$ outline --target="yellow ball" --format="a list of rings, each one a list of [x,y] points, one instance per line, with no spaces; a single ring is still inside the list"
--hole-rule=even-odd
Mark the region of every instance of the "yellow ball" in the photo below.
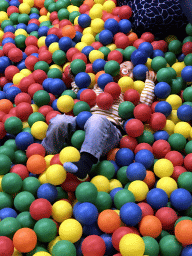
[[[74,105],[74,101],[72,97],[68,95],[63,95],[59,97],[57,101],[57,107],[61,112],[65,113],[69,112],[73,109]]]
[[[70,203],[66,201],[62,200],[60,200],[56,202],[52,205],[52,216],[54,220],[60,223],[67,219],[71,218],[73,213],[73,209]]]
[[[32,72],[28,69],[23,69],[19,72],[22,74],[26,77],[27,76],[31,74]]]
[[[91,89],[93,88],[96,82],[95,79],[95,74],[91,73],[88,73],[91,79],[91,83],[88,88]]]
[[[40,23],[41,23],[45,21],[49,21],[49,17],[45,16],[47,15],[43,15],[38,18],[40,19],[38,19]]]
[[[47,252],[43,251],[40,251],[32,255],[35,256],[50,256],[52,255]]]
[[[36,112],[38,112],[39,107],[35,104],[31,104],[32,110],[33,108],[33,113]]]
[[[94,3],[97,4],[102,4],[102,6],[105,1],[106,0],[94,0]]]
[[[97,4],[94,4],[92,8],[98,8],[103,9],[103,5],[99,3],[95,3]]]
[[[66,70],[64,69],[72,63],[70,62],[66,62],[68,63],[65,63],[63,67],[63,71]]]
[[[39,38],[37,44],[39,48],[43,46],[45,46],[45,42],[46,36],[43,36]]]
[[[191,127],[189,123],[185,122],[179,122],[175,125],[174,129],[174,133],[178,133],[183,135],[186,139],[190,137],[190,135]]]
[[[132,192],[134,194],[135,198],[135,200],[139,202],[140,201],[142,201],[146,199],[147,194],[149,190],[149,189],[146,183],[142,181],[138,180],[134,180],[136,181],[131,182],[128,188],[128,190]]]
[[[23,124],[23,130],[25,128],[29,128],[30,127],[28,123],[29,122],[22,122]]]
[[[123,187],[120,181],[116,179],[112,179],[108,182],[110,182],[110,191],[116,188],[121,187],[122,188]]]
[[[0,11],[0,22],[1,24],[4,20],[8,20],[9,18],[6,12],[2,11]]]
[[[2,179],[4,175],[0,175],[0,192],[2,192],[2,186],[1,185]]]
[[[48,183],[46,176],[46,171],[43,172],[43,173],[39,175],[38,179],[42,185],[43,184]]]
[[[104,54],[98,50],[92,50],[89,54],[89,59],[92,64],[95,60],[100,59],[104,59]]]
[[[50,166],[50,162],[54,155],[46,155],[44,158],[46,162],[46,169]]]
[[[78,25],[78,20],[79,16],[77,16],[74,20],[74,25]]]
[[[20,252],[14,247],[14,251],[12,255],[13,256],[20,256],[24,255]]]
[[[62,222],[59,228],[59,235],[62,240],[67,240],[73,243],[77,242],[81,237],[83,232],[83,229],[81,225],[77,220],[73,219],[67,219]]]
[[[176,124],[176,123],[180,122],[180,120],[177,115],[177,110],[172,110],[171,114],[166,118],[172,121]]]
[[[91,27],[86,27],[83,31],[83,33],[82,31],[83,35],[87,34],[91,34],[95,36],[96,35],[95,31],[94,33]]]
[[[91,34],[86,34],[81,37],[81,42],[83,42],[87,44],[87,45],[91,45],[94,41],[95,43],[95,37]]]
[[[92,7],[89,12],[89,15],[92,20],[97,19],[101,19],[103,14],[102,8],[94,7],[96,8]]]
[[[55,42],[51,44],[50,45],[48,49],[52,54],[56,51],[59,50],[60,50],[59,45],[59,43],[57,42]]]
[[[48,168],[46,171],[46,176],[48,183],[49,183],[56,186],[61,185],[65,180],[67,175],[65,169],[59,164],[54,164],[49,167]]]
[[[91,21],[91,26],[92,30],[96,33],[100,33],[104,28],[104,21],[103,20],[99,18],[95,18],[95,19]]]
[[[67,9],[70,13],[74,11],[79,11],[79,7],[77,6],[69,5],[67,8]]]
[[[25,35],[27,38],[28,34],[24,29],[17,29],[15,32],[15,36],[21,35]]]
[[[174,168],[174,167],[171,161],[167,159],[163,158],[158,160],[157,160],[155,164],[154,165],[154,172],[157,177],[161,178],[165,177],[169,177],[173,174]]]
[[[174,133],[174,130],[175,126],[174,122],[170,120],[166,120],[166,124],[164,128],[163,129],[165,132],[166,130],[169,135],[170,135]]]
[[[78,150],[74,147],[70,146],[68,146],[63,149],[61,151],[59,155],[59,158],[62,164],[64,164],[66,162],[76,162],[80,160],[80,154]]]
[[[81,50],[86,46],[88,45],[84,42],[79,42],[75,45],[75,49],[76,47],[79,51],[83,51]]]
[[[159,179],[156,185],[156,187],[161,189],[165,191],[167,194],[169,198],[171,194],[171,193],[178,188],[177,185],[176,181],[173,178],[169,177],[164,177],[160,179]]]
[[[137,90],[141,95],[141,93],[145,86],[145,83],[143,81],[137,80],[138,81],[134,81],[133,88],[133,89]]]
[[[43,140],[46,136],[46,131],[47,133],[48,126],[45,122],[41,121],[38,121],[34,123],[31,127],[31,133],[33,136],[35,138],[39,140]]]
[[[48,250],[51,254],[52,252],[53,246],[59,241],[61,241],[61,239],[58,235],[57,237],[50,242],[49,242],[48,246]]]
[[[110,51],[116,50],[114,49],[117,49],[117,46],[116,45],[112,43],[113,44],[109,44],[105,46],[107,47],[111,50]]]
[[[122,93],[123,93],[129,89],[133,89],[134,87],[134,82],[132,78],[128,77],[121,77],[118,82],[118,83],[121,88]]]
[[[172,106],[172,110],[176,110],[182,105],[182,101],[181,97],[177,96],[179,95],[173,94],[171,95],[170,95],[166,98],[166,102],[167,102]]]
[[[104,10],[109,13],[111,13],[116,6],[114,2],[110,0],[109,1],[105,1],[103,5],[103,10]]]
[[[177,77],[181,77],[181,73],[182,69],[186,66],[184,62],[185,61],[181,62],[178,62],[173,64],[172,67],[176,72],[177,73]]]
[[[96,187],[99,193],[100,192],[107,192],[107,194],[110,190],[110,184],[109,180],[104,176],[102,175],[98,175],[94,177],[93,177],[90,182],[94,184]]]
[[[23,3],[27,3],[31,8],[34,6],[34,0],[23,0]]]
[[[29,14],[31,9],[30,5],[26,3],[21,3],[19,6],[19,10],[21,14],[25,13],[23,14]]]
[[[149,70],[152,70],[151,65],[152,59],[150,58],[148,58],[146,63],[145,64]]]
[[[16,73],[13,77],[13,84],[18,85],[19,85],[20,81],[26,76],[21,73]]]
[[[120,252],[122,255],[123,256],[143,256],[145,251],[145,244],[143,240],[139,235],[131,233],[124,235],[121,239],[119,245]]]
[[[54,69],[52,68],[57,69],[58,69],[62,72],[63,72],[62,68],[58,65],[56,64],[54,64],[50,66],[49,69]]]

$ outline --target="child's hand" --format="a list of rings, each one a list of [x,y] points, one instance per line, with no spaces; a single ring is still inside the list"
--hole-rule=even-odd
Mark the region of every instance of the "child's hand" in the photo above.
[[[146,79],[148,79],[154,82],[156,81],[156,73],[153,71],[147,71],[146,74]]]

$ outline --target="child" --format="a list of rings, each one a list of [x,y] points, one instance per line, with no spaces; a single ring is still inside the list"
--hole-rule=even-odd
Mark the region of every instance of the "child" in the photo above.
[[[112,107],[108,110],[102,110],[96,105],[91,108],[92,115],[87,121],[84,126],[85,134],[85,139],[81,147],[80,154],[81,152],[81,157],[79,161],[74,163],[68,162],[64,163],[64,167],[66,171],[73,173],[80,179],[86,179],[92,167],[92,165],[97,163],[101,156],[105,155],[108,151],[117,146],[122,136],[120,129],[123,125],[123,121],[118,114],[118,109],[119,105],[124,101],[123,94],[121,93],[118,99],[114,101]],[[71,116],[63,114],[64,115],[58,115],[50,120],[50,123],[47,131],[46,138],[43,139],[42,144],[45,148],[48,153],[50,154],[54,153],[55,154],[60,152],[64,146],[67,141],[67,139],[70,140],[71,135],[75,132],[76,128],[76,117]],[[128,76],[133,77],[133,64],[129,61],[121,64],[121,72]],[[145,82],[146,86],[154,88],[154,82],[156,78],[154,71],[149,71],[146,75],[146,80]],[[93,89],[97,95],[104,91],[95,84]],[[79,89],[73,81],[72,85],[72,89],[77,93]],[[142,102],[148,101],[146,93],[142,98]]]

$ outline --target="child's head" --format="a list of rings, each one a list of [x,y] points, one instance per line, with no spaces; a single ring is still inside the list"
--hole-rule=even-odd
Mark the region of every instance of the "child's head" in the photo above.
[[[133,69],[134,67],[131,61],[125,61],[127,62],[123,62],[120,66],[120,75],[121,77],[125,76],[129,76],[129,77],[133,78]]]

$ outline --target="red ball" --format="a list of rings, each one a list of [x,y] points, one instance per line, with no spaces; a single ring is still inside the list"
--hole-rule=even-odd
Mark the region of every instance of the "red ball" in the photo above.
[[[154,210],[153,209],[148,203],[144,202],[141,202],[137,204],[141,209],[142,211],[142,218],[145,216],[150,215],[154,215]]]
[[[76,59],[80,59],[84,61],[86,65],[87,63],[87,56],[84,54],[80,52],[75,53],[72,57],[72,61]]]
[[[107,57],[108,61],[112,60],[117,61],[120,65],[123,61],[123,55],[120,51],[116,50],[114,50],[110,52]]]
[[[45,218],[50,218],[50,217],[52,213],[52,206],[50,202],[46,199],[42,198],[41,198],[34,200],[31,204],[29,210],[30,213],[32,218],[38,221],[39,220]]]
[[[67,173],[67,177],[65,181],[61,184],[61,186],[63,189],[64,190],[67,192],[75,192],[75,191],[77,187],[81,182],[75,175],[71,173]]]
[[[188,171],[192,171],[192,153],[188,154],[186,157],[185,155],[184,162],[184,166],[187,170]]]
[[[86,71],[84,72],[89,73],[94,73],[92,67],[92,63],[88,63],[87,65],[86,63]]]
[[[152,153],[153,153],[153,149],[150,144],[146,143],[141,143],[137,145],[134,151],[135,155],[138,151],[145,149],[148,150]]]
[[[58,112],[60,111],[54,111],[54,110],[50,112],[46,115],[46,123],[49,124],[51,119],[57,115],[62,113]]]
[[[3,88],[5,84],[9,82],[6,78],[7,77],[0,77],[0,87]]]
[[[76,31],[78,31],[82,33],[83,31],[83,29],[80,25],[76,24],[78,25],[74,25],[75,32]]]
[[[12,13],[19,13],[19,9],[15,6],[9,6],[7,9],[7,13],[9,17]]]
[[[161,222],[163,230],[173,230],[174,226],[174,223],[177,221],[178,217],[176,213],[172,208],[168,207],[163,207],[161,208],[157,211],[155,215]]]
[[[36,155],[37,154],[42,156],[45,157],[46,152],[44,147],[40,144],[38,143],[34,143],[32,144],[27,147],[26,154],[27,158],[28,158],[33,155]]]
[[[169,143],[165,140],[158,140],[154,142],[152,146],[153,150],[153,153],[155,157],[159,159],[161,158],[165,158],[166,154],[170,152],[171,151],[171,147]]]
[[[13,48],[9,50],[8,55],[9,59],[14,62],[19,62],[23,59],[23,55],[22,51],[18,48]]]
[[[79,8],[79,12],[82,14],[86,13],[85,12],[90,10],[90,6],[86,4],[82,4]]]
[[[14,247],[13,243],[11,239],[5,236],[0,236],[0,255],[4,256],[4,255],[8,256],[12,256],[12,255],[14,251]]]
[[[5,70],[5,75],[6,79],[10,80],[11,81],[12,80],[14,75],[20,72],[20,71],[16,66],[12,65],[8,66]]]
[[[3,51],[4,55],[8,56],[8,53],[11,49],[16,48],[15,44],[11,43],[6,43],[3,47]]]
[[[133,46],[137,48],[138,50],[139,45],[144,42],[145,42],[145,40],[140,38],[138,39],[136,39],[133,44]]]
[[[25,41],[26,46],[32,45],[37,46],[38,40],[35,36],[28,36]]]
[[[28,117],[33,113],[33,109],[31,105],[32,104],[30,104],[26,102],[22,102],[18,104],[16,108],[16,116],[22,120],[20,121],[27,121]]]
[[[168,45],[164,40],[160,40],[158,41],[154,41],[151,43],[153,47],[153,51],[154,50],[158,49],[164,51],[162,52],[166,52],[168,47]]]
[[[141,104],[137,105],[134,109],[134,117],[138,119],[143,122],[145,122],[149,121],[152,113],[151,114],[151,109],[148,105],[144,104]]]
[[[51,93],[49,93],[50,99],[49,105],[51,106],[53,102],[56,98],[55,95],[54,95]]]
[[[29,24],[33,23],[39,26],[40,24],[40,22],[36,19],[30,19],[28,23]]]
[[[155,37],[151,32],[146,32],[142,34],[140,38],[147,42],[152,43],[154,41]]]
[[[121,93],[121,89],[119,85],[117,84],[119,83],[111,82],[107,84],[104,89],[104,92],[111,94],[111,96],[112,96],[114,100],[118,99]]]
[[[152,103],[151,108],[152,113],[155,113],[155,107],[158,102],[159,104],[159,101],[156,101]]]
[[[165,128],[166,122],[166,116],[163,114],[159,112],[155,112],[157,113],[153,113],[151,116],[150,122],[150,126],[154,131],[163,130],[164,126]]]
[[[142,135],[144,130],[144,125],[140,120],[136,119],[132,119],[128,121],[125,128],[127,134],[132,137],[138,137]]]
[[[32,74],[29,75],[29,76],[22,78],[20,82],[19,87],[23,93],[24,92],[27,93],[28,91],[28,89],[30,85],[35,83],[35,81]]]
[[[8,37],[13,38],[11,39],[15,39],[15,35],[11,32],[8,32],[4,33],[2,40],[3,39],[4,39]]]
[[[85,91],[84,89],[80,95],[80,100],[83,101],[87,102],[90,107],[92,107],[96,104],[96,100],[97,96],[95,92],[91,89],[85,89]]]
[[[63,167],[63,165],[60,161],[59,154],[56,154],[51,158],[50,165],[57,164],[62,165]]]
[[[111,17],[116,20],[118,22],[122,19],[118,18],[120,17],[116,15],[116,16]],[[114,2],[117,0],[112,0]]]
[[[118,14],[121,20],[122,19],[129,19],[132,15],[132,11],[131,7],[127,6],[129,5],[124,5],[122,6],[121,6]]]
[[[103,44],[99,42],[94,42],[90,45],[96,50],[97,50],[103,46]]]
[[[32,55],[30,56],[28,56],[25,60],[25,64],[26,68],[32,71],[34,70],[34,68],[35,64],[40,60],[38,58]]]
[[[0,53],[0,57],[4,56],[3,50],[1,48]]]
[[[121,7],[115,7],[112,12],[112,14],[116,16],[116,15],[120,15],[119,14]]]
[[[59,19],[55,19],[52,23],[52,25],[59,25],[59,21],[60,23]]]
[[[121,48],[124,49],[129,46],[129,39],[126,35],[122,35],[118,37],[117,37],[115,41],[115,46],[116,44],[117,48]]]
[[[37,46],[34,45],[30,45],[26,47],[25,50],[26,55],[29,56],[34,53],[38,53],[38,49],[39,50]]]
[[[12,108],[9,112],[9,114],[13,115],[11,116],[16,116],[16,107]]]
[[[96,103],[98,106],[100,108],[104,110],[108,110],[112,107],[113,103],[113,101],[114,101],[112,96],[111,95],[111,94],[104,92],[102,93],[100,93],[96,98]]]
[[[28,171],[26,166],[22,164],[17,164],[15,165],[11,168],[10,173],[14,173],[18,174],[21,178],[23,180],[29,176],[29,171]]]
[[[3,117],[2,122],[5,123],[5,121],[10,117],[15,116],[17,115],[11,114],[7,114]]]
[[[183,157],[181,153],[177,151],[171,151],[165,155],[165,158],[171,161],[174,166],[182,166],[184,162],[184,161]]]
[[[72,25],[72,24],[68,19],[64,19],[62,20],[61,20],[59,24],[59,28],[62,28],[67,25]]]
[[[3,122],[0,122],[0,139],[3,139],[5,137],[6,133],[6,132]],[[4,112],[4,114],[5,114],[5,113]]]
[[[52,56],[51,52],[50,52],[47,50],[43,51],[42,50],[39,54],[39,61],[44,61],[48,63],[49,64],[51,64],[52,60]]]
[[[36,92],[40,90],[44,90],[42,85],[41,85],[37,83],[34,83],[30,85],[28,89],[28,93],[31,97],[32,99],[33,97],[33,96],[35,93]]]
[[[84,256],[103,256],[105,254],[106,246],[104,241],[100,236],[96,235],[88,235],[83,241],[81,247],[82,252]]]
[[[126,35],[122,32],[119,32],[115,34],[113,38],[114,42],[119,36],[124,36]]]
[[[3,118],[6,114],[5,112],[1,111],[0,112],[0,122],[2,122]]]
[[[32,74],[35,81],[36,82],[40,83],[41,85],[43,82],[47,77],[47,75],[45,71],[39,69],[34,71],[33,72]]]
[[[133,152],[138,144],[137,140],[134,138],[127,135],[126,135],[122,137],[119,143],[120,148],[128,148],[132,150]]]
[[[40,53],[40,52],[48,50],[48,48],[45,44],[45,46],[41,46],[39,49],[38,53]]]
[[[185,56],[186,55],[190,53],[192,53],[192,42],[187,42],[183,44],[182,48],[182,52]]]
[[[57,11],[53,11],[50,15],[50,21],[52,22],[56,19],[58,19],[58,16]]]
[[[140,99],[140,95],[138,91],[134,89],[129,89],[125,91],[124,95],[124,99],[125,101],[129,101],[133,103],[135,106],[139,103]]]
[[[45,105],[41,106],[38,110],[38,112],[39,112],[45,116],[46,118],[46,116],[49,112],[53,111],[53,108],[51,106],[47,105]]]
[[[47,33],[47,35],[54,34],[58,36],[59,34],[59,28],[55,27],[52,27],[52,29],[51,27]]]
[[[73,61],[72,60],[72,58],[75,53],[79,53],[80,52],[77,48],[71,47],[73,48],[68,49],[66,53],[66,56],[69,62]]]
[[[172,178],[176,181],[177,181],[179,177],[182,173],[187,172],[187,171],[184,167],[180,166],[174,166],[174,170],[172,176],[171,174],[171,178]]]
[[[109,19],[112,19],[113,17],[114,16],[110,13],[105,13],[103,10],[103,14],[102,19],[104,22]]]

